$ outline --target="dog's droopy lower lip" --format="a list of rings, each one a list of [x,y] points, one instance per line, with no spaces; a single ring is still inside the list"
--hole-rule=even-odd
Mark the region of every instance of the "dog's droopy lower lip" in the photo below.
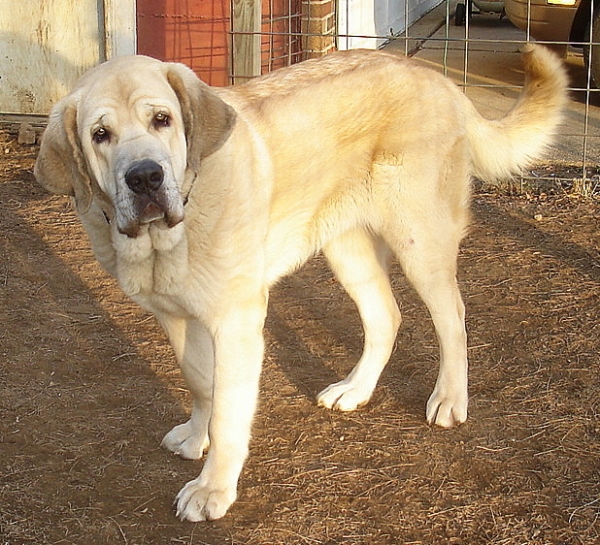
[[[135,239],[139,236],[140,232],[140,222],[133,222],[124,227],[118,226],[118,233],[125,235],[129,238]]]
[[[137,238],[141,233],[141,227],[144,225],[156,224],[160,227],[170,229],[176,226],[182,222],[184,218],[183,215],[172,215],[161,213],[159,216],[150,220],[139,218],[138,221],[134,221],[123,227],[119,226],[118,229],[119,233],[123,234],[130,238]]]
[[[183,215],[179,216],[180,215],[174,216],[167,216],[165,219],[166,223],[169,228],[173,228],[174,227],[183,221]]]

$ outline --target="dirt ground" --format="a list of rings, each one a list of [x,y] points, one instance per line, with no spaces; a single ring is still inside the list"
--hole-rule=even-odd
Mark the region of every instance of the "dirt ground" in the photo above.
[[[473,226],[460,257],[460,279],[468,314],[470,357],[470,420],[459,428],[445,431],[426,426],[424,406],[435,380],[438,355],[434,332],[424,308],[397,270],[392,280],[405,318],[395,352],[370,405],[353,414],[335,413],[316,407],[315,396],[324,386],[348,373],[360,353],[362,335],[355,309],[319,258],[274,289],[266,332],[268,348],[250,458],[242,474],[238,500],[223,520],[199,524],[178,522],[171,504],[181,485],[198,475],[202,463],[182,461],[159,446],[163,434],[186,418],[190,402],[166,339],[153,319],[130,302],[96,263],[67,199],[49,196],[35,184],[31,173],[37,148],[18,146],[9,134],[1,133],[0,144],[0,545],[91,544],[157,545],[184,544],[238,545],[439,544],[594,544],[600,541],[600,202],[559,191],[524,196],[476,192],[473,204]]]

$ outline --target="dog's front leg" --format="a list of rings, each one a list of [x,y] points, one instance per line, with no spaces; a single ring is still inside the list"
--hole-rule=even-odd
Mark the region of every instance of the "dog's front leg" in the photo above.
[[[214,357],[213,341],[212,336],[205,326],[198,320],[180,318],[169,315],[156,315],[167,333],[188,387],[193,399],[193,405],[191,417],[186,423],[175,426],[163,439],[162,444],[168,449],[186,459],[200,459],[209,446],[208,428],[212,409]]]
[[[209,434],[210,448],[202,471],[199,477],[187,483],[177,496],[177,514],[182,520],[197,521],[218,519],[224,515],[236,498],[238,479],[247,456],[252,421],[257,403],[260,373],[264,351],[263,328],[266,311],[266,300],[259,303],[242,304],[221,316],[213,332],[215,364],[212,412],[209,424]]]

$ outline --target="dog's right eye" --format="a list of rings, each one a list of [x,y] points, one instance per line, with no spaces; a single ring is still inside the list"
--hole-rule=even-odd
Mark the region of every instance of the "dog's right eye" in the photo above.
[[[110,134],[108,130],[102,127],[96,130],[93,134],[93,139],[96,144],[100,144],[106,142],[110,139]]]

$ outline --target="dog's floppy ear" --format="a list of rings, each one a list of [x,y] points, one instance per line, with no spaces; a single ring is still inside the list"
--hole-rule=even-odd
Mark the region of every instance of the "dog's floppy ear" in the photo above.
[[[92,187],[77,130],[77,107],[75,99],[69,96],[58,103],[52,110],[49,117],[48,125],[43,135],[34,170],[34,175],[38,182],[49,191],[53,193],[74,196],[78,211],[85,213],[89,208],[92,201]]]
[[[197,173],[201,160],[218,150],[225,142],[231,133],[235,124],[236,118],[235,110],[218,97],[216,93],[196,76],[191,69],[182,64],[174,63],[167,63],[167,80],[175,92],[179,100],[182,112],[187,144],[188,164]]]

